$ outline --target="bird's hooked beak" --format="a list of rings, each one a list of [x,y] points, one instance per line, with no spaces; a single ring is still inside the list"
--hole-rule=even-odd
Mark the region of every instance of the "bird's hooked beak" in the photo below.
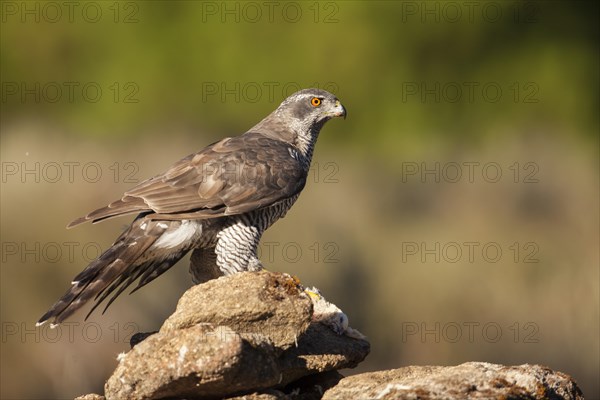
[[[347,113],[345,107],[341,104],[339,100],[336,100],[334,109],[332,110],[331,115],[334,117],[342,117],[345,119],[347,115]]]

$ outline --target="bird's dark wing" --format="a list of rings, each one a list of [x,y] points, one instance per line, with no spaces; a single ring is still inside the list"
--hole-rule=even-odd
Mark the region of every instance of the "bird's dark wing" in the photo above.
[[[244,213],[270,205],[298,194],[304,187],[307,171],[297,157],[293,146],[282,141],[266,137],[259,133],[247,133],[237,137],[224,139],[211,145],[199,152],[191,155],[174,164],[164,173],[147,180],[125,193],[121,199],[110,204],[72,222],[68,228],[90,220],[96,222],[103,219],[132,213],[149,212],[162,219],[207,218]]]

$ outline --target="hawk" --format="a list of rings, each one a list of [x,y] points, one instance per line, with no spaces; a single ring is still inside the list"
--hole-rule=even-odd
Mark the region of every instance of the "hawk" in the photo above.
[[[39,326],[52,318],[52,325],[59,324],[94,297],[95,302],[86,319],[102,301],[112,294],[104,310],[133,282],[138,281],[132,293],[161,275],[191,250],[198,266],[191,270],[194,283],[243,271],[256,271],[264,268],[257,256],[257,248],[263,232],[289,211],[305,185],[316,141],[323,125],[333,117],[346,117],[346,109],[332,93],[318,89],[304,89],[289,96],[270,114],[242,135],[223,139],[175,163],[163,173],[144,181],[125,193],[121,198],[70,223],[67,229],[91,220],[92,224],[109,218],[130,214],[138,214],[130,225],[112,245],[73,279],[71,287],[38,321]]]

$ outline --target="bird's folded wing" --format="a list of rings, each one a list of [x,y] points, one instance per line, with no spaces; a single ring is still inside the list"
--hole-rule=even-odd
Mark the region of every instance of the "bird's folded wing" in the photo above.
[[[284,142],[251,133],[236,137],[224,139],[209,146],[200,152],[191,155],[174,164],[166,172],[145,181],[125,193],[123,197],[107,206],[94,211],[72,222],[68,228],[90,220],[94,222],[120,215],[144,212],[157,213],[162,219],[201,218],[206,218],[243,213],[268,206],[293,196],[301,191],[305,184],[306,172],[299,161],[292,156],[292,146]]]

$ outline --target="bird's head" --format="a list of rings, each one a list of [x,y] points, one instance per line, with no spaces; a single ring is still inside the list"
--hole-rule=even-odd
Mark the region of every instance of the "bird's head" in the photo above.
[[[334,95],[324,90],[312,88],[301,90],[289,96],[281,103],[277,109],[252,128],[247,132],[258,132],[266,136],[287,142],[295,146],[306,156],[310,159],[318,135],[325,122],[334,117],[346,117],[346,109]]]
[[[283,101],[273,114],[278,121],[285,121],[292,136],[292,140],[287,139],[292,143],[306,156],[310,159],[319,133],[325,122],[335,117],[346,117],[347,113],[345,108],[333,94],[321,89],[312,88],[299,91],[291,95]]]
[[[336,97],[331,93],[321,89],[311,88],[309,89],[304,89],[293,94],[286,98],[277,109],[276,113],[283,115],[305,126],[321,125],[326,121],[335,117],[346,117],[347,113],[345,108]]]

